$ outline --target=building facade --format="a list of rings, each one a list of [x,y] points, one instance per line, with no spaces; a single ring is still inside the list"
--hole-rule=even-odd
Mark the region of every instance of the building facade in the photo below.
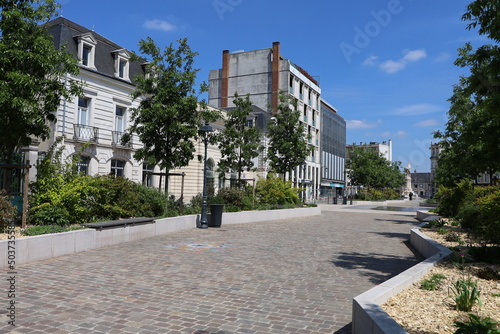
[[[241,51],[232,53],[227,50],[222,51],[222,68],[210,71],[209,78],[209,105],[218,108],[234,107],[233,100],[236,93],[241,96],[249,94],[251,102],[258,108],[266,112],[270,118],[278,104],[280,92],[286,92],[297,101],[297,107],[302,114],[301,119],[310,138],[310,143],[314,148],[312,152],[306,159],[305,164],[296,168],[290,176],[296,186],[302,186],[306,188],[305,193],[306,200],[313,200],[319,195],[320,183],[320,102],[321,90],[317,81],[303,69],[280,55],[280,42],[276,42],[269,48],[245,52]],[[264,168],[266,168],[264,161],[257,163]],[[266,143],[265,137],[262,142]]]
[[[337,197],[343,195],[345,190],[346,182],[345,164],[346,158],[346,121],[338,114],[336,109],[321,98],[321,105],[320,109],[321,119],[321,182],[320,195],[323,197]]]
[[[432,194],[433,186],[433,181],[430,172],[424,173],[419,173],[415,172],[411,173],[411,188],[413,193],[416,197],[425,198],[431,198]]]
[[[64,160],[78,155],[77,172],[88,175],[108,175],[121,176],[150,187],[163,189],[166,175],[158,166],[152,166],[134,159],[134,153],[143,146],[135,135],[130,143],[122,145],[121,138],[130,125],[130,110],[139,106],[140,99],[132,100],[131,93],[135,90],[134,77],[145,74],[144,62],[130,60],[131,52],[91,30],[62,17],[60,17],[47,23],[56,48],[66,47],[67,51],[79,61],[80,73],[74,77],[68,75],[66,80],[77,80],[84,84],[82,96],[76,96],[62,102],[56,113],[57,122],[53,124],[50,138],[44,142],[32,144],[29,154],[31,161],[35,161],[37,156],[42,156],[59,137],[64,135]],[[192,197],[202,192],[203,180],[203,163],[196,159],[205,152],[203,142],[200,138],[196,144],[195,158],[187,167],[170,172],[168,193],[178,198],[182,196],[187,202]],[[220,156],[218,148],[209,144],[208,155],[208,165],[213,169],[218,163]],[[211,124],[215,129],[220,128],[223,124]],[[34,177],[36,173],[30,172],[30,176]]]
[[[384,141],[381,143],[377,142],[363,143],[358,144],[360,145],[355,144],[351,144],[346,146],[347,151],[347,155],[348,157],[349,153],[354,147],[366,149],[370,149],[374,150],[378,152],[387,160],[391,162],[392,162],[393,157],[392,156],[392,140],[387,140],[389,141]]]

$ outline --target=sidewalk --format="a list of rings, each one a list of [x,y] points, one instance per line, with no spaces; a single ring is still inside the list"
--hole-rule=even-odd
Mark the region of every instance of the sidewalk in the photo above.
[[[350,333],[352,298],[417,263],[416,259],[406,244],[410,229],[418,223],[410,214],[348,208],[344,206],[322,206],[325,210],[321,216],[283,221],[223,226],[219,229],[199,230],[195,229],[100,249],[18,267],[16,286],[16,330],[7,325],[6,305],[1,306],[0,332],[13,333],[242,333]]]

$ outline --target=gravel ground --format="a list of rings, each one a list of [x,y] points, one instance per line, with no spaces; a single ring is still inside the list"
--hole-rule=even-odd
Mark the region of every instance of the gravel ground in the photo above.
[[[476,277],[476,273],[481,269],[490,265],[482,263],[465,263],[462,270],[455,264],[448,262],[437,266],[421,280],[389,300],[382,306],[385,311],[411,334],[430,334],[453,333],[457,330],[454,321],[468,321],[468,313],[473,313],[483,317],[489,317],[500,324],[500,280],[487,280]],[[481,294],[482,306],[476,305],[471,312],[462,312],[455,309],[454,302],[450,295],[450,287],[458,280],[463,280],[469,278],[477,282]],[[438,290],[429,291],[420,288],[422,280],[431,278],[435,274],[441,274],[446,277],[442,282]],[[447,242],[442,234],[429,230],[422,230],[430,237],[448,247],[461,247],[460,252],[466,252],[466,246],[461,246],[456,242]],[[466,245],[473,242],[466,234],[457,227],[446,226],[446,228],[458,233]],[[495,270],[500,271],[500,266],[494,265]]]

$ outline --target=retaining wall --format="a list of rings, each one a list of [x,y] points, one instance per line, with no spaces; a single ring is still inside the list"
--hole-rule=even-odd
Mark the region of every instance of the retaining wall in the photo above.
[[[452,252],[447,248],[441,245],[424,234],[419,228],[426,224],[422,224],[418,227],[411,230],[410,239],[411,244],[420,254],[427,259],[381,284],[355,297],[353,301],[352,322],[352,334],[393,334],[408,333],[383,310],[380,305],[384,303],[389,299],[419,280],[432,269],[435,265],[449,256]]]
[[[15,266],[38,261],[112,245],[171,233],[188,229],[196,228],[200,219],[200,215],[190,215],[168,218],[157,219],[150,223],[141,224],[130,226],[121,226],[99,230],[87,229],[19,238],[15,238],[15,243],[9,245],[15,249]],[[268,221],[298,217],[312,216],[321,214],[321,208],[317,207],[305,208],[258,211],[250,211],[230,213],[223,213],[222,224],[233,224]],[[0,268],[8,267],[8,260],[9,240],[0,240],[0,253],[6,256],[0,256]]]

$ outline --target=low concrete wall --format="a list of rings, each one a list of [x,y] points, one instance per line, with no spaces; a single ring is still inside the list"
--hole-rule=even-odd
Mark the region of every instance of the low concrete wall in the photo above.
[[[24,264],[103,247],[119,244],[125,242],[163,235],[179,231],[196,228],[200,218],[199,214],[175,217],[158,219],[150,223],[127,226],[121,226],[99,230],[89,229],[79,230],[53,234],[46,234],[37,236],[18,238],[9,246],[9,240],[0,240],[0,254],[6,254],[0,257],[0,268],[8,267],[8,250],[15,250],[15,266]],[[223,213],[222,224],[235,224],[268,221],[298,217],[312,216],[321,214],[321,208],[317,207],[307,208],[227,213]]]
[[[410,240],[413,247],[427,259],[398,275],[354,298],[353,303],[352,323],[353,325],[352,334],[393,334],[408,333],[385,312],[380,306],[392,297],[419,280],[432,269],[435,265],[449,256],[453,252],[430,238],[419,230],[423,224],[418,227],[411,230]]]

